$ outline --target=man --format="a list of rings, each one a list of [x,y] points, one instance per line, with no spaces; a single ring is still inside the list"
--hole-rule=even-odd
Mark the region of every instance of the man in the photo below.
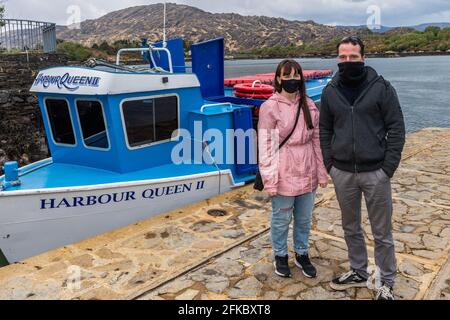
[[[349,288],[366,286],[368,275],[367,271],[368,259],[363,230],[361,226],[361,201],[364,194],[372,231],[375,241],[375,262],[380,271],[382,285],[378,290],[376,298],[380,300],[394,300],[393,288],[397,269],[392,228],[392,210],[391,179],[399,165],[405,141],[405,128],[403,116],[397,94],[393,86],[369,66],[365,66],[364,43],[359,37],[351,36],[343,39],[337,46],[339,71],[323,91],[320,118],[320,140],[325,167],[332,178],[342,214],[342,223],[351,267],[350,271],[332,280],[331,287],[336,290],[345,290]]]

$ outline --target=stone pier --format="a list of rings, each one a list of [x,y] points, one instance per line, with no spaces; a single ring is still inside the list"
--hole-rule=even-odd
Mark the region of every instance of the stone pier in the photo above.
[[[204,299],[299,299],[373,299],[372,281],[365,288],[336,292],[330,288],[329,283],[333,276],[348,269],[347,252],[340,220],[340,212],[332,184],[326,189],[319,189],[314,213],[310,255],[318,270],[318,278],[306,279],[291,261],[293,276],[290,280],[274,276],[269,232],[270,218],[270,200],[262,193],[255,191],[249,186],[176,210],[106,234],[55,250],[13,265],[0,269],[0,299],[137,299],[150,300],[173,299],[181,300]],[[450,129],[430,128],[408,135],[402,163],[393,180],[394,208],[393,224],[398,263],[398,275],[395,291],[397,299],[450,299],[450,152]],[[374,245],[366,211],[363,211],[363,221],[370,259],[370,269],[374,270],[373,251]],[[223,215],[214,215],[219,209]]]

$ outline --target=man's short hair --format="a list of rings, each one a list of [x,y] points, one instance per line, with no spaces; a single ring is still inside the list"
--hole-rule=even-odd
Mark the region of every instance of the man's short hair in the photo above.
[[[361,46],[360,47],[360,51],[362,56],[364,56],[365,50],[365,46],[363,41],[357,36],[353,35],[353,36],[344,37],[338,44],[337,47],[337,51],[339,55],[339,49],[342,44],[346,44],[350,43],[356,46],[357,45]]]

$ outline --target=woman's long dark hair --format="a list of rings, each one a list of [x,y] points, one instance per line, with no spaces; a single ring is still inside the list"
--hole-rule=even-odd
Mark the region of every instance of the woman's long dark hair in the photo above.
[[[283,72],[283,76],[290,75],[294,68],[296,74],[299,74],[301,78],[301,82],[299,88],[299,92],[301,97],[299,106],[303,111],[305,121],[309,130],[314,129],[314,126],[312,122],[312,118],[309,109],[307,101],[306,88],[306,82],[303,73],[302,68],[299,63],[294,60],[288,59],[282,61],[278,66],[276,72],[274,82],[275,89],[279,94],[282,90],[281,82],[277,81],[279,76],[281,78]]]

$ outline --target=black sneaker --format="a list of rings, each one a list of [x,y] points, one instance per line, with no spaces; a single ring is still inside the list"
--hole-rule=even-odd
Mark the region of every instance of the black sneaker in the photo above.
[[[275,274],[279,275],[278,276],[287,278],[291,277],[291,272],[288,263],[288,256],[283,257],[277,256],[275,256],[274,267],[275,265]]]
[[[395,300],[392,287],[386,284],[382,284],[384,285],[379,289],[378,290],[376,297],[376,300]]]
[[[300,268],[305,276],[309,278],[315,278],[317,274],[317,270],[311,262],[308,255],[300,255],[296,253],[295,256],[295,262],[296,266]]]
[[[352,270],[332,280],[330,284],[330,287],[335,290],[340,291],[346,290],[350,288],[365,287],[367,287],[367,279],[358,274],[356,271]]]

